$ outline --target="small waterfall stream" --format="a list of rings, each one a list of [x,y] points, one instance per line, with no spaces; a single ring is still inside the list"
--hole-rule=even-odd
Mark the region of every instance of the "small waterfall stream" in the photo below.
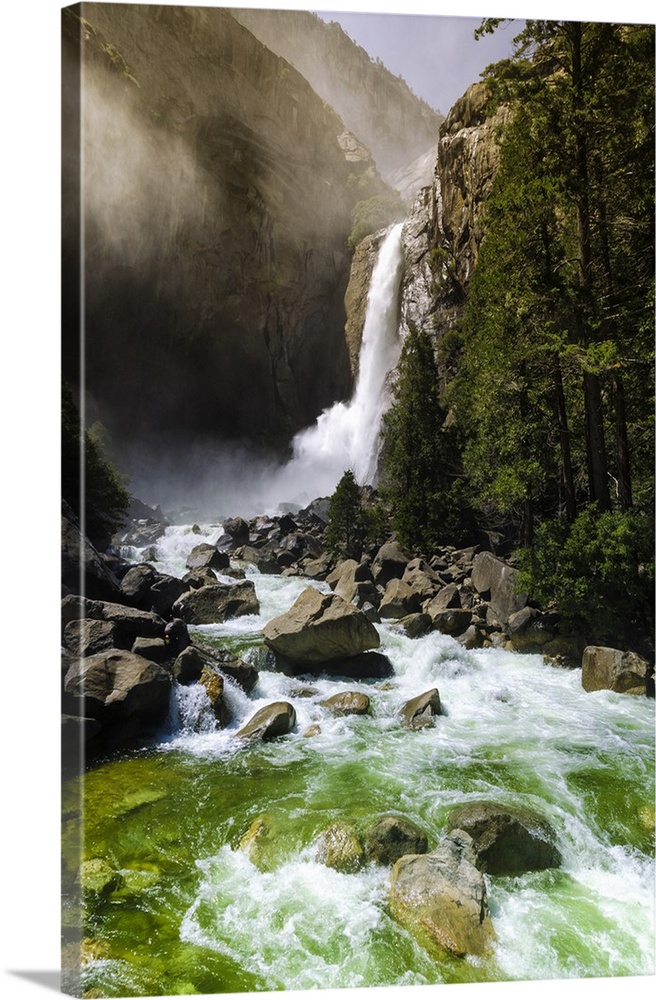
[[[398,333],[399,294],[404,262],[402,240],[403,222],[392,227],[383,240],[371,278],[359,362],[359,371],[354,393],[349,401],[336,403],[320,415],[315,424],[296,435],[293,444],[293,458],[274,478],[269,491],[278,499],[294,499],[300,489],[308,499],[332,493],[345,470],[351,469],[360,485],[375,482],[380,446],[380,427],[382,417],[389,404],[387,377],[398,361],[402,345]]]

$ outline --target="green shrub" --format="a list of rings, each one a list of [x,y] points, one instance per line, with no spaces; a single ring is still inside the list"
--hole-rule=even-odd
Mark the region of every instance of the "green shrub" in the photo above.
[[[652,631],[654,614],[654,519],[637,511],[599,513],[595,504],[584,508],[572,524],[560,519],[546,521],[537,528],[533,548],[523,550],[520,557],[519,589],[545,608],[554,608],[561,614],[566,627],[582,632],[586,640],[614,644]]]
[[[347,241],[349,249],[353,251],[357,245],[365,236],[378,231],[404,218],[405,212],[402,202],[397,198],[386,196],[375,196],[375,197],[358,202],[351,212],[353,227]]]

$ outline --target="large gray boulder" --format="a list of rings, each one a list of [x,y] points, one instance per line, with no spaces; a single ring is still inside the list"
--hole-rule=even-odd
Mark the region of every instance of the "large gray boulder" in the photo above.
[[[113,649],[77,660],[70,667],[65,677],[64,688],[67,696],[83,700],[85,714],[99,720],[103,725],[104,733],[118,724],[120,732],[115,734],[129,738],[137,733],[161,724],[167,716],[171,686],[171,674],[161,665],[122,649]],[[121,723],[129,719],[131,724],[128,728],[120,727]]]
[[[396,541],[388,541],[381,546],[377,553],[372,565],[372,574],[375,581],[380,587],[386,587],[391,580],[396,578],[401,579],[410,560],[407,553],[400,547]]]
[[[493,802],[476,801],[467,803],[453,811],[448,817],[448,829],[464,830],[471,836],[477,855],[477,864],[481,871],[491,874],[518,874],[523,872],[558,867],[561,861],[560,853],[555,846],[555,833],[541,816],[530,810],[504,806]]]
[[[369,713],[370,705],[370,699],[366,694],[355,691],[348,691],[338,693],[321,702],[322,707],[326,708],[331,714],[339,716],[354,715],[365,715]]]
[[[507,624],[511,646],[518,651],[528,653],[540,651],[557,637],[557,616],[552,614],[545,614],[532,607],[526,607],[510,615]]]
[[[216,546],[208,543],[200,543],[191,550],[186,560],[186,565],[187,569],[192,570],[206,568],[221,571],[230,567],[230,558],[227,552],[219,551]]]
[[[266,644],[278,654],[295,664],[315,664],[351,656],[376,648],[380,645],[380,638],[374,626],[361,611],[334,594],[323,594],[314,588],[306,588],[289,610],[266,624],[263,633]]]
[[[471,837],[464,831],[454,829],[431,854],[404,855],[394,865],[391,875],[390,907],[393,916],[406,926],[422,943],[433,949],[443,949],[455,956],[483,955],[489,952],[495,937],[489,912],[483,875],[476,866],[476,855]]]
[[[274,702],[257,711],[244,727],[240,728],[236,736],[250,742],[259,741],[266,741],[282,735],[287,735],[293,728],[296,722],[296,715],[293,706],[287,702]]]
[[[249,580],[228,584],[218,583],[185,592],[173,606],[173,613],[188,624],[196,625],[220,623],[235,617],[259,613],[259,604],[253,583]]]
[[[120,647],[118,632],[114,623],[89,619],[79,619],[66,624],[63,633],[63,640],[67,649],[77,656],[84,657],[112,648]]]
[[[489,605],[490,617],[500,624],[505,625],[512,614],[521,610],[526,604],[527,596],[516,592],[518,571],[487,550],[476,555],[473,562],[471,577],[472,586]]]
[[[609,647],[589,645],[584,649],[582,663],[582,685],[585,691],[609,690],[621,693],[644,695],[653,681],[654,668],[646,659],[631,651],[624,651]]]
[[[422,599],[421,594],[414,591],[411,585],[401,579],[393,578],[388,584],[379,605],[378,611],[381,618],[390,619],[400,619],[421,611]]]
[[[114,625],[117,638],[116,646],[129,650],[138,636],[164,638],[166,623],[159,615],[117,603],[86,599],[79,596],[69,595],[61,601],[61,618],[64,629],[68,623],[82,619],[110,622]]]

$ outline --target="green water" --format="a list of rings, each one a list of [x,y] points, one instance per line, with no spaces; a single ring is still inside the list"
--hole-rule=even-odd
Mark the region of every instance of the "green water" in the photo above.
[[[263,670],[250,696],[227,684],[233,724],[225,731],[198,731],[198,706],[189,689],[177,691],[175,721],[157,744],[102,762],[64,787],[63,857],[64,923],[67,929],[82,921],[82,988],[89,996],[124,997],[277,990],[654,975],[654,702],[643,698],[582,690],[579,671],[558,670],[537,658],[495,650],[467,652],[454,640],[435,634],[412,641],[383,625],[381,647],[394,664],[395,677],[376,683],[306,678],[317,694],[297,697],[298,680]],[[430,850],[438,845],[453,807],[480,797],[536,810],[552,826],[563,863],[559,869],[515,877],[486,877],[488,900],[497,938],[489,959],[457,959],[427,950],[390,916],[388,905],[389,870],[372,864],[354,874],[339,873],[316,862],[317,839],[337,819],[349,820],[363,836],[375,818],[390,812],[405,816],[426,830]],[[261,615],[198,631],[200,638],[247,653],[257,645],[263,624],[292,604],[304,582],[256,576]],[[262,704],[282,699],[293,701],[298,721],[293,734],[268,744],[241,747],[234,733]],[[401,727],[396,713],[403,701],[437,685],[444,711],[434,728],[413,732]],[[333,718],[320,705],[327,696],[348,689],[364,690],[371,698],[371,716]],[[105,891],[87,894],[81,914],[75,901],[75,882],[80,862],[101,858],[108,873]],[[266,831],[247,851],[241,840],[256,820]],[[310,739],[301,734],[318,724],[321,732]]]

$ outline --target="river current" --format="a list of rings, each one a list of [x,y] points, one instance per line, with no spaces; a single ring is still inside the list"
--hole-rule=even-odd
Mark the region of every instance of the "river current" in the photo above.
[[[540,657],[493,649],[466,651],[455,639],[436,633],[410,640],[391,621],[376,627],[396,673],[389,680],[365,682],[318,676],[295,678],[260,668],[261,628],[269,619],[288,609],[309,580],[260,574],[249,568],[261,605],[260,614],[192,630],[192,635],[255,660],[260,670],[258,685],[248,696],[228,679],[226,691],[233,722],[217,731],[201,688],[175,688],[168,723],[157,739],[141,748],[106,760],[64,787],[64,814],[84,807],[84,858],[104,858],[122,877],[121,887],[95,912],[88,927],[83,987],[104,996],[126,996],[654,975],[654,701],[645,698],[582,690],[580,671],[553,667]],[[341,874],[316,861],[317,839],[334,820],[347,819],[363,829],[383,813],[402,814],[426,830],[432,850],[443,836],[449,811],[458,804],[480,798],[536,809],[553,827],[562,859],[560,868],[513,877],[485,877],[497,942],[491,959],[440,959],[428,954],[387,912],[389,870],[372,864],[353,874]],[[298,722],[292,734],[266,744],[244,746],[236,737],[237,730],[260,706],[279,698],[293,702]],[[204,526],[202,538],[177,525],[157,545],[155,567],[183,576],[185,556],[198,541],[216,541],[220,527]],[[402,729],[396,713],[405,700],[433,687],[439,688],[444,712],[431,730]],[[372,698],[370,716],[332,718],[319,703],[341,690],[361,690]],[[256,856],[239,847],[242,837],[257,818],[264,818],[269,832]],[[70,844],[64,824],[64,858],[75,842],[72,817]],[[312,739],[301,735],[313,723],[321,729]]]

